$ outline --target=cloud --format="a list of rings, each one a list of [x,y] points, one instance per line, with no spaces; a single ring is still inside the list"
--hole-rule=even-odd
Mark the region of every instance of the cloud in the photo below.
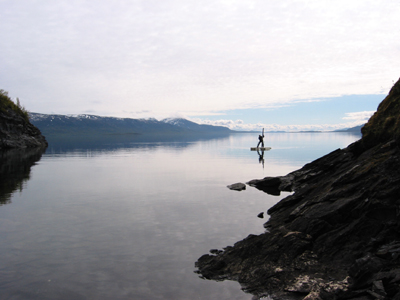
[[[374,111],[364,111],[360,112],[356,112],[346,113],[346,116],[342,118],[345,120],[351,120],[364,123],[368,121],[371,116],[376,112]]]
[[[130,111],[151,111],[157,116],[168,116],[172,114],[203,115],[224,110],[284,106],[293,102],[351,94],[374,94],[387,92],[399,75],[400,63],[398,57],[400,44],[399,7],[395,1],[388,0],[378,1],[296,1],[292,0],[272,1],[255,0],[245,1],[208,0],[200,1],[162,1],[118,0],[111,2],[107,0],[91,1],[66,0],[33,2],[28,0],[0,2],[2,52],[0,63],[2,88],[21,98],[27,109],[40,112],[79,113],[89,109],[117,116],[128,116]]]
[[[192,121],[200,124],[204,124],[216,126],[222,126],[227,127],[232,130],[241,131],[260,131],[264,128],[265,132],[272,131],[287,131],[291,132],[304,131],[331,131],[350,128],[364,124],[366,122],[360,122],[360,120],[350,122],[335,124],[322,124],[286,125],[275,124],[253,123],[245,123],[241,120],[235,120],[237,121],[229,120],[204,120],[193,118]]]

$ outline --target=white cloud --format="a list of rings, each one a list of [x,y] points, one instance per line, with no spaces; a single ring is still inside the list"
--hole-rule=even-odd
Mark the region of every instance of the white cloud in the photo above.
[[[235,120],[237,121],[229,120],[204,120],[193,118],[192,121],[200,124],[204,124],[218,126],[222,126],[227,127],[232,130],[241,131],[260,131],[264,128],[265,132],[272,131],[287,131],[291,132],[304,131],[330,131],[350,128],[364,124],[366,122],[360,122],[360,120],[350,122],[335,124],[321,124],[289,125],[267,124],[259,123],[253,124],[249,123],[245,123],[241,120]]]
[[[89,110],[108,115],[135,117],[134,112],[149,111],[156,117],[165,117],[176,114],[185,115],[208,115],[222,110],[282,106],[295,101],[338,96],[348,94],[369,94],[386,93],[399,75],[400,28],[398,24],[400,7],[396,1],[343,1],[297,1],[293,0],[271,1],[258,0],[248,1],[205,0],[201,1],[102,0],[96,1],[61,0],[55,1],[6,0],[0,2],[0,39],[3,43],[0,63],[2,87],[20,99],[29,110],[41,112],[78,113]]]
[[[374,111],[364,111],[360,112],[356,112],[346,113],[346,117],[343,117],[344,120],[351,120],[364,123],[368,121],[371,116],[376,112]]]

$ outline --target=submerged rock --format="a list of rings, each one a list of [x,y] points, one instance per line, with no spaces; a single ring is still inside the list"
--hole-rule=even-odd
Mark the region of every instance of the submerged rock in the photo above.
[[[262,190],[272,187],[280,191],[294,191],[294,193],[280,201],[268,211],[270,218],[264,225],[268,231],[260,235],[252,235],[215,255],[203,255],[196,263],[197,271],[203,278],[215,280],[228,279],[237,280],[245,291],[259,297],[269,295],[274,299],[400,299],[400,122],[400,80],[394,86],[388,95],[379,106],[378,110],[364,127],[362,139],[343,149],[339,149],[306,165],[301,169],[284,176],[262,179],[248,183]]]

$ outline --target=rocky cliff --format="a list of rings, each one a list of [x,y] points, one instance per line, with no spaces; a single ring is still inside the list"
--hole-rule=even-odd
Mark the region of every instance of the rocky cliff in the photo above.
[[[0,89],[0,149],[21,148],[41,147],[43,148],[47,147],[47,141],[38,128],[37,128],[29,122],[28,114],[25,112],[9,98],[7,93]]]
[[[254,294],[254,300],[268,295],[274,299],[400,299],[400,83],[400,79],[379,106],[377,111],[362,129],[363,138],[345,149],[339,149],[317,160],[306,165],[301,169],[284,176],[252,180],[248,184],[264,191],[277,190],[295,192],[279,202],[268,211],[271,219],[265,224],[266,232],[258,236],[252,235],[230,247],[204,255],[195,263],[202,278],[217,280],[231,279],[239,281],[245,291]]]

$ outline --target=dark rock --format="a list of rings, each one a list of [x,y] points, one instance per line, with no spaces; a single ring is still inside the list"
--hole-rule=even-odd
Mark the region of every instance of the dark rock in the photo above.
[[[258,214],[257,217],[260,218],[264,218],[264,212],[262,212]]]
[[[373,291],[374,291],[379,294],[383,296],[386,296],[386,293],[382,280],[377,280],[379,281],[374,281],[373,284]]]
[[[204,278],[216,280],[229,279],[240,281],[244,290],[258,297],[268,295],[275,299],[400,299],[400,120],[400,80],[380,105],[377,112],[363,128],[363,138],[344,149],[338,149],[285,176],[252,180],[248,184],[262,190],[269,188],[295,192],[269,209],[270,219],[263,225],[269,231],[258,236],[252,235],[228,248],[220,254],[202,256],[197,263],[198,271]]]
[[[279,196],[281,191],[280,191],[279,187],[281,183],[281,181],[280,177],[265,177],[264,179],[258,180],[257,179],[247,182],[248,185],[254,187],[267,193],[273,195]]]
[[[367,124],[364,125],[361,130],[363,136],[361,144],[364,149],[367,149],[373,147],[377,144],[382,144],[394,140],[399,140],[400,136],[400,79],[394,85],[385,99],[379,104],[377,112],[371,117]]]
[[[210,252],[212,254],[219,254],[223,252],[222,250],[215,249],[211,249]]]
[[[47,148],[47,142],[45,138],[41,133],[40,130],[29,122],[28,117],[23,115],[19,109],[15,107],[11,100],[4,91],[1,90],[0,99],[1,103],[0,104],[0,149],[25,148]]]
[[[232,190],[241,191],[246,189],[246,185],[242,183],[234,183],[236,184],[228,185],[227,187]]]
[[[281,183],[281,181],[279,177],[265,177],[264,179],[258,180],[253,180],[247,183],[251,186],[268,187],[279,187],[279,186]]]

